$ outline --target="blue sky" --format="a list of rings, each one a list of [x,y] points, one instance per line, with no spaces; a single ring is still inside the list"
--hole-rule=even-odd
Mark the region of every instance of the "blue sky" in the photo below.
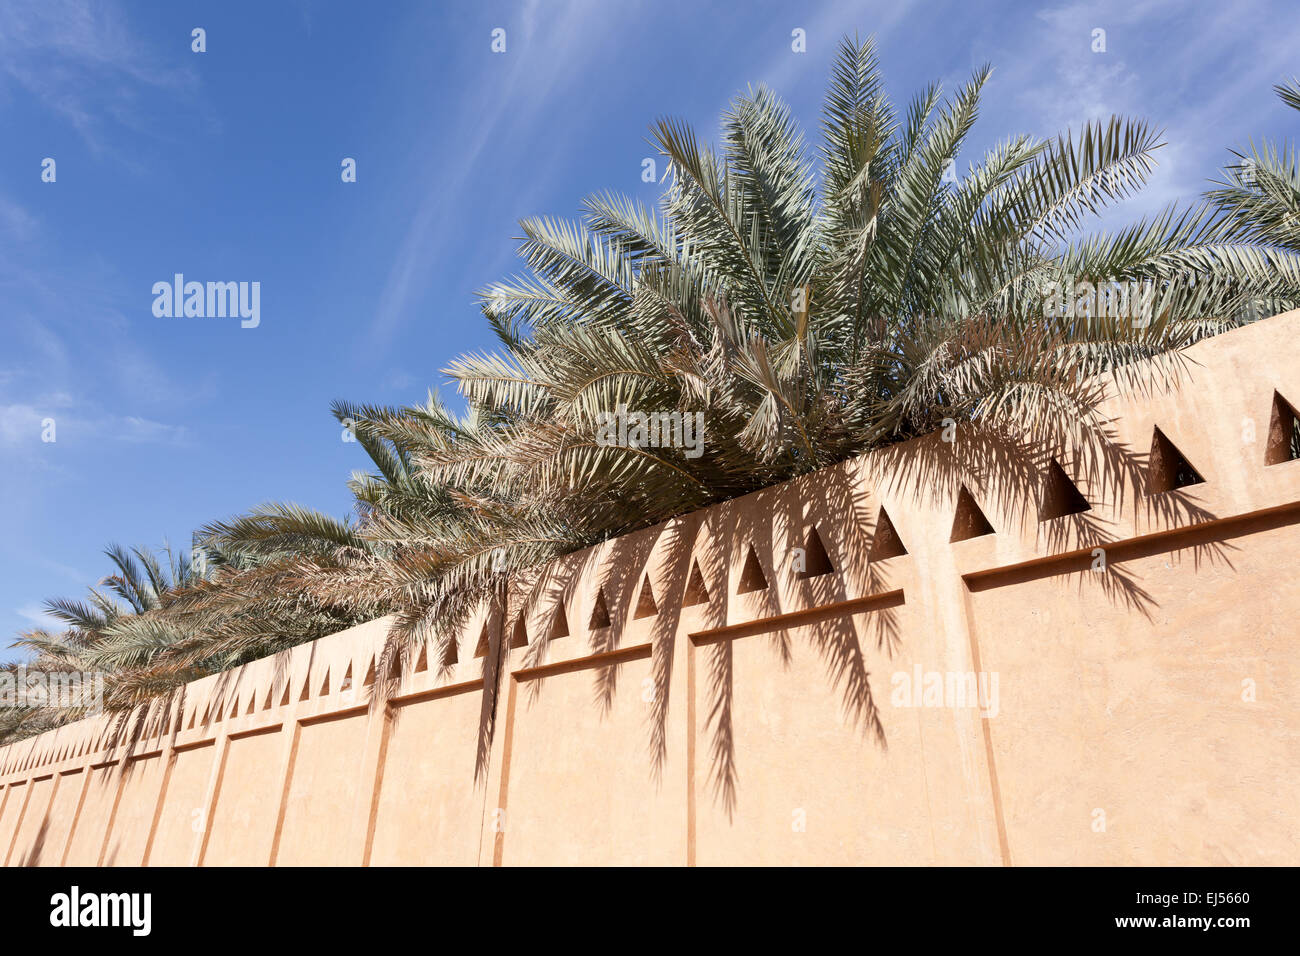
[[[1300,69],[1300,20],[1293,1],[1216,3],[1133,0],[1097,3],[709,2],[193,3],[5,1],[0,14],[0,493],[7,506],[0,546],[0,632],[6,638],[41,621],[44,598],[77,595],[109,569],[101,552],[108,543],[187,546],[191,529],[274,498],[342,514],[351,507],[344,480],[367,462],[327,412],[333,398],[390,404],[420,401],[454,355],[491,345],[473,292],[513,271],[517,219],[534,214],[573,215],[582,196],[606,188],[652,199],[655,188],[640,181],[647,125],[662,114],[684,117],[712,137],[720,109],[747,84],[768,83],[788,100],[812,134],[834,44],[846,31],[878,35],[891,96],[902,101],[933,79],[952,89],[985,61],[995,66],[979,124],[958,169],[995,141],[1020,132],[1044,136],[1114,112],[1145,117],[1167,131],[1155,181],[1118,216],[1124,221],[1197,196],[1235,147],[1261,137],[1295,139],[1291,118],[1269,89]],[[154,317],[152,286],[178,272],[193,280],[261,282],[261,325],[245,330],[236,319]],[[357,183],[339,178],[343,157],[357,160]],[[206,53],[191,51],[193,28],[206,29]],[[493,29],[506,30],[506,53],[491,52]],[[45,157],[56,159],[57,181],[41,182]],[[790,50],[795,28],[806,31],[806,53]],[[1091,51],[1096,28],[1106,30],[1106,53]],[[41,441],[46,418],[55,420],[56,442]]]

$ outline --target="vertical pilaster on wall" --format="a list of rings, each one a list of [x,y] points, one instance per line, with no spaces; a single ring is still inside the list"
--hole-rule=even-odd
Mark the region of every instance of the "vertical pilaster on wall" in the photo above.
[[[697,680],[697,650],[686,626],[687,615],[683,614],[678,636],[686,675],[685,694],[684,748],[686,789],[685,797],[686,829],[685,864],[689,867],[696,867],[697,815],[697,781],[696,777],[698,725]]]
[[[202,823],[202,832],[193,849],[189,866],[201,866],[208,846],[215,809],[230,743],[230,735],[225,725],[229,722],[222,722],[222,729],[215,739],[213,760],[205,793],[203,806],[204,812]]]
[[[985,749],[989,787],[1002,864],[1010,867],[1012,863],[993,742],[993,730],[990,716],[981,713],[980,720]],[[959,586],[962,593],[962,607],[971,650],[972,668],[978,680],[983,671],[978,635],[969,587],[959,579]]]
[[[100,849],[95,866],[102,867],[113,832],[120,804],[126,781],[125,768],[127,761],[123,755],[119,754],[116,761],[108,764],[112,769],[108,773],[109,778],[112,782],[113,792],[112,804],[106,822],[100,844]]]
[[[68,828],[58,865],[62,866],[66,865],[67,856],[71,848],[78,827],[81,823],[81,817],[94,768],[92,763],[86,762],[81,772],[82,778],[80,791],[71,823]],[[4,809],[0,804],[0,814]]]
[[[276,819],[268,852],[268,866],[277,865],[282,835],[304,722],[322,706],[311,694],[313,676],[318,677],[312,664],[316,663],[318,644],[314,644],[292,648],[286,655],[283,689],[277,688],[274,676],[269,680],[268,692],[274,702],[281,694],[288,703],[272,705],[282,708],[279,732],[282,736],[282,749],[277,765],[277,774],[279,799]],[[295,693],[297,685],[305,689]],[[328,673],[328,660],[324,666]]]
[[[979,681],[981,661],[968,588],[959,570],[952,546],[931,534],[915,550],[919,577],[928,591],[922,603],[932,618],[934,632],[941,636],[948,663],[947,670],[965,670],[958,663],[967,664]],[[964,755],[978,770],[979,793],[974,803],[979,808],[976,819],[980,840],[980,856],[983,861],[1010,866],[1010,860],[1000,791],[997,779],[990,718],[967,708],[953,708],[959,729],[956,740]]]
[[[392,707],[386,703],[368,710],[364,748],[358,771],[359,775],[349,827],[347,862],[352,865],[368,865],[373,831],[373,823],[382,781],[383,765],[392,718]]]
[[[486,677],[481,694],[496,695],[493,705],[493,728],[483,780],[483,795],[478,860],[478,866],[497,866],[509,822],[508,809],[504,801],[506,794],[503,788],[508,786],[508,743],[514,729],[508,702],[515,682],[511,672],[511,656],[507,623],[502,608],[493,606],[487,610],[485,622],[489,635],[497,635],[487,655]],[[487,710],[485,700],[483,710]]]
[[[171,718],[162,722],[162,726],[167,727],[167,732],[162,735],[160,755],[162,774],[158,795],[146,838],[141,865],[148,866],[160,819],[165,805],[175,757],[174,745],[182,717],[183,700],[170,703],[174,711]]]
[[[57,806],[57,802],[59,791],[64,784],[64,775],[55,771],[53,775],[53,779],[50,796],[42,813],[43,818],[47,819],[50,812]],[[43,826],[46,819],[42,819]]]
[[[282,751],[277,764],[277,774],[275,778],[280,782],[277,815],[266,865],[272,866],[276,865],[281,837],[283,830],[293,773],[303,725],[297,715],[287,716],[280,727]],[[291,702],[291,708],[297,708],[297,704]]]
[[[504,722],[501,729],[499,751],[494,741],[493,750],[499,752],[499,760],[494,761],[499,767],[499,781],[496,791],[498,795],[496,807],[492,809],[485,823],[492,836],[492,865],[497,868],[503,865],[505,839],[509,824],[508,807],[508,792],[518,689],[518,682],[509,671],[502,676],[503,688],[506,697]],[[507,650],[505,657],[507,669],[510,663]]]
[[[5,849],[4,866],[8,866],[10,857],[19,837],[32,790],[34,790],[35,778],[28,778],[23,788],[23,792],[21,797],[22,805],[14,824],[14,831]]]
[[[946,672],[974,671],[978,680],[980,662],[968,599],[970,593],[961,575],[954,549],[962,547],[964,542],[951,543],[946,525],[952,513],[943,506],[923,508],[917,503],[891,499],[885,503],[891,514],[912,515],[919,533],[914,533],[908,542],[914,569],[913,585],[920,593],[916,606],[918,635],[930,635],[939,658],[934,665]],[[942,846],[936,848],[936,861],[1009,865],[1000,793],[997,785],[989,719],[970,708],[956,707],[949,709],[954,722],[952,744],[960,758],[960,775],[951,766],[935,796],[941,801],[938,813],[941,818],[962,804],[974,808],[972,821],[979,838],[975,861],[966,851],[954,856],[952,844],[942,842],[943,830],[938,831]],[[931,806],[931,836],[935,839],[935,807]],[[926,710],[917,708],[917,718],[924,726]],[[953,804],[964,784],[965,799]],[[948,503],[959,497],[955,486]]]
[[[687,797],[680,807],[688,825],[676,831],[675,837],[680,841],[679,860],[682,865],[694,865],[694,823],[691,802],[693,767],[689,759],[692,733],[689,671],[692,651],[690,635],[696,615],[694,609],[683,605],[683,595],[690,586],[695,550],[693,544],[680,548],[672,558],[680,566],[679,586],[667,597],[675,615],[671,631],[672,653],[665,687],[655,687],[655,693],[668,695],[665,714],[665,752],[658,785],[662,787],[671,784],[678,795]],[[682,522],[682,534],[686,540],[693,541],[699,531],[699,520],[691,518]],[[657,651],[652,646],[651,658],[653,675]],[[687,792],[682,793],[683,783]]]
[[[13,789],[13,781],[5,786],[2,793],[0,793],[0,821],[2,821],[4,812],[11,797]],[[3,855],[3,859],[0,859],[0,865],[4,864],[12,847],[13,841],[16,837],[16,829],[15,831],[0,849],[0,851]]]

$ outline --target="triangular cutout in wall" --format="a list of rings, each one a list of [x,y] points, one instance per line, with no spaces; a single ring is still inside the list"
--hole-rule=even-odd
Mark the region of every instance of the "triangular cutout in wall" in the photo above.
[[[428,667],[428,647],[427,643],[422,643],[419,655],[416,664],[414,672],[418,673],[426,671]],[[454,653],[454,640],[451,645],[453,655]]]
[[[881,560],[905,555],[909,553],[900,538],[886,510],[882,507],[879,513],[871,547],[868,556],[869,561]]]
[[[709,603],[709,594],[697,561],[693,558],[687,586],[683,601],[683,606],[694,606]]]
[[[1266,451],[1266,465],[1272,465],[1300,459],[1300,415],[1293,406],[1275,390]]]
[[[284,690],[280,702],[280,706],[287,706],[290,702],[290,681],[286,679]]]
[[[642,619],[658,615],[658,610],[648,574],[643,577],[643,582],[634,614],[634,619]]]
[[[521,611],[515,622],[509,647],[515,649],[526,647],[528,646],[528,638],[525,617],[523,612]]]
[[[550,640],[569,636],[570,631],[563,604],[562,602],[557,608],[552,624],[549,636]]]
[[[318,696],[326,696],[330,693],[329,673],[327,669],[326,671],[320,689]]]
[[[966,540],[995,533],[994,529],[967,489],[963,484],[958,495],[950,542]]]
[[[485,621],[474,654],[475,658],[481,658],[486,656],[490,648],[490,642],[488,626]]]
[[[1048,520],[1091,510],[1091,506],[1066,473],[1057,460],[1051,458],[1043,483],[1040,501],[1040,520]]]
[[[1152,443],[1149,458],[1148,487],[1148,496],[1201,483],[1205,480],[1178,448],[1170,441],[1158,427],[1154,427]]]
[[[746,558],[739,581],[738,593],[749,593],[760,590],[768,589],[768,582],[751,544],[748,548]]]
[[[263,704],[263,710],[267,710],[271,709],[273,701],[273,688],[269,688]]]
[[[589,623],[589,630],[597,630],[608,627],[612,624],[602,586],[597,593]]]
[[[369,662],[363,686],[371,686],[375,683],[376,677],[375,659],[373,657]],[[349,676],[351,671],[351,666],[349,666]]]
[[[804,569],[796,573],[799,579],[807,579],[834,573],[834,568],[821,538],[815,526],[809,528],[804,547]]]

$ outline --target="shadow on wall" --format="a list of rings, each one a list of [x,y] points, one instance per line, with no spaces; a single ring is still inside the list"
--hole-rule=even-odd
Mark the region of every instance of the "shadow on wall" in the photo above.
[[[954,501],[953,541],[1032,526],[1040,553],[1051,555],[1104,549],[1115,541],[1092,507],[1101,504],[1119,516],[1132,507],[1150,524],[1167,527],[1204,523],[1218,517],[1189,498],[1181,489],[1204,480],[1156,428],[1152,453],[1135,452],[1116,440],[1113,428],[1104,425],[1087,432],[1057,430],[1034,442],[964,424],[953,442],[937,434],[883,449],[873,455],[889,491],[919,508],[940,510]],[[1109,599],[1150,619],[1155,600],[1124,567],[1108,563],[1106,574],[1089,574],[1090,561],[1083,561],[1078,578],[1078,588],[1099,587]],[[1198,568],[1202,560],[1232,566],[1227,554],[1235,547],[1207,540],[1190,548]],[[985,508],[1012,522],[1011,528],[995,528],[985,515]],[[1078,490],[1076,479],[1090,491],[1087,497]]]
[[[667,727],[677,638],[684,607],[697,608],[702,632],[726,627],[730,598],[739,595],[753,619],[826,608],[893,591],[889,560],[909,553],[880,501],[882,494],[906,509],[953,514],[950,542],[1032,528],[1041,555],[1080,554],[1080,564],[1054,564],[1053,576],[1078,572],[1078,588],[1100,587],[1108,599],[1151,620],[1155,600],[1124,567],[1112,564],[1107,574],[1087,574],[1087,554],[1114,541],[1094,505],[1120,516],[1130,507],[1154,524],[1169,527],[1203,523],[1216,517],[1181,490],[1204,479],[1157,427],[1149,453],[1133,452],[1106,423],[1086,429],[1060,430],[1028,440],[964,423],[950,442],[940,433],[872,451],[868,456],[801,477],[798,495],[782,484],[559,559],[533,573],[520,575],[486,603],[479,646],[483,679],[474,778],[484,778],[496,728],[509,650],[525,647],[524,669],[543,665],[551,640],[572,639],[578,580],[593,581],[594,608],[585,628],[592,656],[616,651],[632,620],[649,621],[653,688],[647,731],[647,773],[655,783],[661,781],[669,751]],[[852,610],[762,632],[784,670],[793,661],[793,641],[805,641],[821,662],[828,685],[838,694],[843,720],[885,750],[888,743],[872,687],[864,646],[892,661],[902,650],[903,637],[897,608],[885,605],[863,614]],[[714,797],[731,817],[741,793],[733,719],[735,684],[733,641],[724,639],[698,644],[704,670],[702,727],[708,737],[708,781]],[[167,727],[169,713],[184,713],[184,688],[164,706],[118,717],[113,734],[129,756],[139,740]],[[602,717],[609,714],[618,688],[619,663],[593,667],[592,705]],[[204,724],[238,707],[239,671],[221,674]],[[1208,537],[1180,539],[1197,560],[1228,564],[1229,545]],[[278,656],[273,696],[290,693],[287,654]],[[428,666],[422,652],[420,665],[396,656],[379,670]],[[536,702],[545,680],[529,680],[526,693]],[[453,644],[438,663],[445,672],[456,660]],[[787,583],[799,600],[794,607],[782,606]],[[866,467],[882,484],[875,490],[861,476]],[[802,547],[802,568],[791,564],[793,547]]]
[[[57,865],[62,861],[56,860],[43,861],[42,859],[48,836],[50,821],[47,813],[36,834],[30,849],[15,865],[25,867],[35,867],[41,865]]]

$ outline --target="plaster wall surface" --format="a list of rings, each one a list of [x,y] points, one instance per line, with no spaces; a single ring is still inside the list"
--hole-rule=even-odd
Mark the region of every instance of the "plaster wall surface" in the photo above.
[[[912,440],[567,556],[515,583],[508,607],[483,608],[465,626],[448,661],[432,643],[411,653],[393,698],[370,707],[370,683],[389,623],[381,619],[195,683],[149,711],[135,740],[117,738],[109,717],[93,717],[0,749],[0,855],[8,865],[1057,864],[1300,864],[1299,774],[1300,462],[1268,454],[1270,436],[1300,401],[1300,312],[1293,311],[1193,346],[1175,388],[1143,395],[1112,394],[1102,406],[1112,434],[1097,445],[1030,447],[962,431]],[[1157,428],[1204,481],[1152,493],[1150,453]],[[1088,507],[1061,515],[1058,469]]]

